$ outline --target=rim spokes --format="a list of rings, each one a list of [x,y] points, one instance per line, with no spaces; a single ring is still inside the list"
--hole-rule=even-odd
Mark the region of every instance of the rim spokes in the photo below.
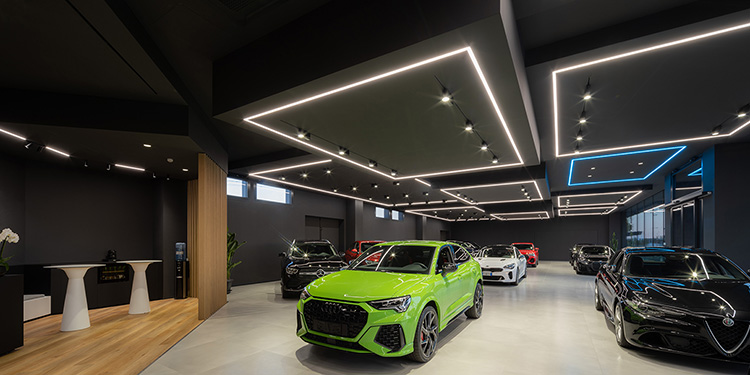
[[[436,318],[433,312],[429,312],[425,317],[421,328],[421,332],[422,340],[420,344],[423,354],[428,357],[431,356],[435,349],[437,340],[437,325],[435,324]]]

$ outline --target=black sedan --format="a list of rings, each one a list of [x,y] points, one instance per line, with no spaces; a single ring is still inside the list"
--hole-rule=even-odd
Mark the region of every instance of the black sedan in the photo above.
[[[317,278],[340,270],[348,264],[344,262],[344,254],[336,251],[334,247],[329,241],[325,240],[302,241],[294,240],[288,251],[278,254],[281,258],[281,289],[283,298],[292,298],[297,296],[305,286]]]
[[[595,305],[614,326],[617,343],[624,348],[633,346],[670,352],[750,363],[750,277],[726,257],[709,250],[680,248],[623,248],[598,274],[595,283]]]
[[[602,265],[606,264],[609,258],[612,254],[612,249],[607,246],[599,245],[583,245],[575,255],[573,261],[573,267],[577,274],[585,273],[588,274],[596,274]]]

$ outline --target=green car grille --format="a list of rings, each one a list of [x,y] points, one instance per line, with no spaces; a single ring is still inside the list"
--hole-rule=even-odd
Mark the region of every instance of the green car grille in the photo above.
[[[349,338],[353,338],[357,336],[367,323],[368,314],[362,307],[355,305],[328,301],[312,300],[305,303],[303,309],[304,318],[308,328],[313,331]]]

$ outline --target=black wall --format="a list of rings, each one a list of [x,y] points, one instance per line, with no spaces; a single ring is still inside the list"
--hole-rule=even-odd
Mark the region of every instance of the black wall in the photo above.
[[[14,256],[10,261],[11,265],[23,264],[26,252],[25,207],[25,171],[22,161],[17,160],[4,156],[0,153],[0,171],[2,171],[2,177],[0,177],[0,230],[6,228],[10,228],[19,235],[20,239],[18,243],[10,244],[6,244],[2,257]]]
[[[505,221],[453,222],[451,226],[451,239],[474,241],[480,245],[486,245],[499,243],[532,242],[540,249],[540,260],[569,260],[569,250],[575,243],[584,242],[603,244],[608,244],[609,220],[607,216],[579,216],[577,217],[559,217],[548,220],[535,220]]]

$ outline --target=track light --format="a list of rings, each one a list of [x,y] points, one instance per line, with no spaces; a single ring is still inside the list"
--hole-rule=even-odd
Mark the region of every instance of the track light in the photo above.
[[[310,140],[310,133],[300,128],[299,130],[298,128],[297,137],[300,139],[305,139]]]
[[[305,179],[303,178],[308,178],[308,173],[304,173],[304,171],[301,175],[302,178]]]
[[[356,186],[352,186],[351,189],[352,191],[356,192],[358,189],[358,187]]]
[[[343,147],[339,147],[339,149],[338,154],[342,156],[347,155],[349,155],[349,150]]]
[[[580,146],[578,145],[577,144],[574,150],[574,154],[580,154]]]
[[[372,201],[374,199],[372,197],[368,197],[368,200]]]
[[[391,170],[391,176],[395,176],[394,177],[398,175],[396,174],[398,174],[396,170]]]
[[[109,171],[111,170],[111,165],[109,164],[106,165],[106,170]]]
[[[499,158],[497,156],[493,156],[492,162],[493,164],[497,164],[499,162]]]
[[[384,198],[387,200],[391,199],[390,198],[390,196],[388,195],[384,195]]]
[[[481,145],[481,150],[485,150],[485,152],[488,148],[488,144],[487,143],[483,141]]]
[[[27,142],[24,146],[26,149],[30,149],[30,148],[33,144],[32,142],[28,141]]]
[[[522,192],[526,192],[525,186],[523,185],[521,185],[521,190]]]
[[[281,178],[280,179],[283,181],[287,180],[285,179],[287,178],[283,175],[279,177]]]
[[[84,160],[84,162],[83,166],[87,168],[88,168],[88,164],[87,160]]]
[[[720,134],[722,129],[722,125],[720,124],[718,125],[712,129],[711,134],[713,136],[719,135]]]
[[[586,85],[583,97],[584,100],[588,100],[591,99],[592,95],[591,91],[590,78],[589,79]]]
[[[331,190],[335,193],[339,190],[336,188],[334,188]]]
[[[577,134],[576,139],[578,141],[584,140],[583,139],[583,135],[582,128],[580,128]]]
[[[585,124],[587,121],[586,112],[584,108],[581,113],[579,119],[579,123],[581,124]]]
[[[332,172],[332,170],[330,169],[325,169],[325,173],[330,175]]]
[[[377,167],[378,163],[376,161],[370,160],[368,165],[372,168]]]
[[[156,178],[156,174],[154,173],[152,173],[152,178],[155,179]]]
[[[474,130],[474,126],[473,122],[467,119],[465,125],[465,130],[470,132]]]
[[[393,184],[394,186],[398,186],[400,185],[400,181],[394,181]]]
[[[445,88],[443,88],[442,92],[442,96],[441,101],[446,104],[451,102],[452,98],[452,96],[449,91]]]
[[[379,185],[377,183],[373,183],[372,182],[371,187],[377,189]]]
[[[737,117],[740,118],[747,116],[747,115],[750,111],[750,103],[749,103],[739,109],[738,112]]]
[[[407,193],[403,193],[403,197],[405,198],[409,198],[409,194]]]
[[[424,196],[428,196],[429,194],[429,192],[426,192],[426,191],[422,193]]]

